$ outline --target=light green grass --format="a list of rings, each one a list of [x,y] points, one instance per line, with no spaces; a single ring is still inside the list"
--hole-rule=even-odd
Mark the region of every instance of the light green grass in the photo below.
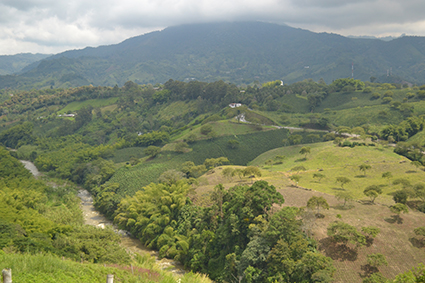
[[[94,107],[94,108],[107,106],[116,103],[119,98],[117,97],[110,97],[112,98],[104,99],[92,99],[88,100],[71,102],[72,103],[66,104],[68,105],[57,112],[59,114],[66,113],[70,111],[72,112],[80,109],[86,106],[90,106]]]
[[[213,131],[219,136],[235,136],[258,132],[252,124],[242,123],[237,123],[237,121],[229,120],[221,120],[223,121],[218,121],[207,123],[212,126]],[[206,139],[207,136],[200,134],[200,128],[204,125],[197,125],[190,129],[186,130],[180,135],[174,138],[178,140],[182,140],[186,139],[189,135],[193,134],[199,139]],[[264,126],[262,130],[269,130],[275,128]]]
[[[176,101],[159,110],[156,116],[157,119],[162,120],[170,120],[176,117],[183,116],[187,113],[196,110],[196,101]]]
[[[344,148],[335,146],[332,142],[307,145],[311,147],[311,152],[305,161],[304,155],[299,154],[299,150],[306,145],[300,145],[275,149],[267,152],[259,156],[250,163],[250,165],[262,166],[272,171],[283,171],[288,176],[297,173],[290,170],[297,166],[304,166],[307,170],[298,174],[302,177],[297,185],[333,195],[342,190],[341,185],[335,182],[337,177],[346,177],[352,181],[344,186],[344,190],[351,192],[356,199],[367,199],[363,194],[363,190],[370,185],[377,185],[382,186],[383,193],[377,200],[378,202],[391,203],[392,199],[391,193],[401,188],[392,184],[392,180],[400,178],[404,178],[408,180],[413,184],[421,182],[425,179],[425,173],[411,165],[409,160],[394,153],[393,148],[373,147],[366,147]],[[273,167],[265,166],[265,161],[272,159],[277,155],[284,155],[287,157],[281,165],[274,165]],[[359,169],[360,164],[367,164],[371,166],[371,169],[366,171],[366,177]],[[381,178],[383,172],[391,172],[393,176],[390,180]],[[320,173],[326,176],[319,182],[317,178],[313,178],[314,173]]]
[[[40,282],[47,283],[54,283],[59,282],[63,283],[96,282],[105,282],[108,274],[114,274],[114,282],[146,282],[144,283],[152,282],[165,283],[178,282],[180,277],[181,282],[194,283],[205,283],[212,282],[204,275],[190,273],[180,276],[176,276],[169,272],[163,271],[149,263],[145,266],[138,263],[133,263],[133,274],[129,266],[120,266],[110,267],[109,265],[86,263],[80,263],[67,260],[63,260],[55,256],[38,254],[39,255],[19,254],[5,254],[0,250],[0,269],[8,268],[12,268],[12,278],[14,283],[36,283]],[[151,269],[151,273],[146,273],[147,269]]]

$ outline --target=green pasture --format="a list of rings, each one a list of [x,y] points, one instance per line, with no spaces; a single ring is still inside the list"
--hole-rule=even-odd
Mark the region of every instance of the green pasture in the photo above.
[[[115,103],[116,103],[119,98],[117,97],[110,97],[112,98],[102,99],[92,99],[81,101],[75,101],[70,103],[65,107],[58,111],[57,110],[57,114],[61,114],[75,111],[87,106],[91,106],[94,108],[103,107],[111,105]]]
[[[273,130],[251,133],[243,135],[235,135],[219,137],[211,140],[201,140],[188,145],[192,149],[186,153],[180,153],[164,150],[156,157],[152,159],[145,159],[140,163],[135,166],[128,165],[118,169],[109,182],[115,182],[120,184],[120,195],[124,196],[128,194],[132,195],[136,191],[152,182],[157,182],[158,177],[165,171],[172,169],[179,170],[182,163],[187,161],[191,161],[198,165],[203,164],[206,158],[216,158],[224,156],[228,158],[231,164],[236,165],[246,165],[252,160],[263,153],[273,149],[279,148],[284,145],[282,141],[288,137],[289,131],[285,129],[277,129]],[[128,158],[137,156],[143,150],[140,148],[121,149],[119,154],[125,154]],[[229,147],[229,140],[237,140],[239,143],[236,148]],[[312,132],[296,132],[306,140],[306,136]],[[125,162],[124,158],[113,157],[115,161]],[[172,148],[167,146],[166,148]]]
[[[359,106],[355,108],[345,109],[340,110],[336,111],[332,111],[322,114],[324,118],[325,116],[333,125],[343,126],[341,125],[352,127],[368,124],[370,124],[373,120],[373,124],[378,125],[397,124],[401,122],[404,118],[401,112],[396,110],[390,109],[389,105],[376,105],[372,106]]]
[[[422,146],[424,145],[425,141],[425,132],[424,130],[414,135],[407,140],[407,142],[412,143],[417,143]]]
[[[235,118],[234,120],[225,120],[207,123],[212,126],[212,130],[218,137],[223,136],[230,136],[245,135],[245,134],[258,132],[260,131],[254,127],[256,126],[251,124],[245,123],[238,123]],[[189,135],[193,134],[199,139],[206,139],[207,136],[200,134],[200,130],[203,125],[197,125],[190,129],[184,131],[177,139],[182,140],[187,139]],[[274,129],[269,127],[263,127],[263,130]]]
[[[160,120],[171,120],[176,117],[183,116],[187,113],[191,112],[196,111],[196,101],[176,101],[166,106],[161,108],[156,115],[156,118]]]
[[[425,178],[425,172],[411,165],[409,160],[394,153],[393,148],[389,148],[380,146],[358,146],[353,148],[345,147],[339,147],[330,142],[322,143],[310,144],[311,153],[307,155],[307,159],[299,152],[302,147],[307,145],[301,145],[279,148],[269,151],[257,157],[249,165],[261,166],[271,171],[278,171],[285,172],[287,176],[297,174],[301,177],[298,183],[299,186],[334,195],[341,191],[350,191],[356,199],[368,199],[363,195],[363,191],[367,186],[374,185],[382,186],[383,193],[377,200],[377,202],[391,203],[392,193],[397,190],[401,189],[400,185],[393,185],[391,181],[401,178],[407,179],[413,185],[423,181]],[[286,158],[281,165],[265,165],[266,161],[273,158],[277,155],[284,155]],[[347,177],[352,181],[346,184],[342,188],[340,183],[336,182],[337,177]],[[366,164],[372,167],[364,173],[359,170],[359,165]],[[293,172],[291,169],[298,166],[304,166],[306,171]],[[314,173],[319,173],[326,176],[319,182],[318,178],[313,178]],[[393,177],[388,179],[381,176],[385,172],[391,172]]]

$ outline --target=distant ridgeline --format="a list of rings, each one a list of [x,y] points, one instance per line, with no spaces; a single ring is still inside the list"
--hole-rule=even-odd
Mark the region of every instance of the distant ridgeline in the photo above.
[[[424,72],[418,72],[425,59],[425,38],[406,36],[389,41],[384,41],[377,39],[361,39],[347,38],[336,34],[316,33],[287,26],[257,22],[235,22],[185,25],[173,27],[128,39],[118,44],[63,52],[40,61],[30,64],[17,75],[0,76],[0,88],[26,89],[51,87],[55,88],[86,85],[90,84],[97,85],[122,86],[128,79],[140,84],[164,82],[169,79],[184,81],[200,80],[210,82],[220,80],[241,85],[257,82],[261,83],[278,79],[288,84],[310,78],[316,81],[322,78],[328,83],[339,78],[353,77],[365,81],[372,77],[378,82],[399,83],[405,81],[420,84],[425,83]]]

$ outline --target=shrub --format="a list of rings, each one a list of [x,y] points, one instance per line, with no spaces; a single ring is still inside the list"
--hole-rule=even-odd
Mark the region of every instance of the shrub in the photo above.
[[[382,96],[378,93],[373,93],[371,96],[371,100],[375,100],[380,98]]]
[[[385,104],[387,104],[391,102],[392,100],[392,98],[390,97],[385,97],[382,99],[382,103]]]
[[[201,134],[206,135],[208,135],[213,130],[212,125],[208,124],[203,126],[200,129]]]

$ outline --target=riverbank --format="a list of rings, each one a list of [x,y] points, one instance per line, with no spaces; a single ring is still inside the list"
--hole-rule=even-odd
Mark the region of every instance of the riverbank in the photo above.
[[[93,204],[93,197],[86,189],[80,189],[77,196],[81,199],[81,209],[83,213],[85,224],[98,227],[104,229],[108,226],[112,227],[113,230],[121,236],[121,241],[120,245],[126,249],[128,253],[132,254],[136,253],[141,255],[148,254],[156,259],[155,261],[159,268],[172,272],[173,274],[180,275],[185,274],[186,272],[181,264],[172,260],[164,258],[159,260],[159,252],[151,250],[146,247],[137,239],[132,237],[130,233],[124,230],[118,229],[112,222],[97,211],[96,210]],[[28,170],[37,178],[43,175],[31,161],[23,160],[19,160],[25,167]]]

